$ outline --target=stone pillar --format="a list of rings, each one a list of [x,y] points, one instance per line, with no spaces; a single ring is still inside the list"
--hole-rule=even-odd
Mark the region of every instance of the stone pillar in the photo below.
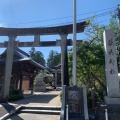
[[[62,86],[65,85],[69,86],[69,82],[68,69],[68,62],[67,49],[67,35],[66,34],[62,34],[60,35],[61,39],[61,78]]]
[[[7,101],[9,93],[10,85],[11,76],[12,70],[13,59],[14,53],[14,44],[16,36],[9,36],[9,39],[7,49],[6,58],[5,65],[4,78],[2,92],[2,97],[4,101]]]
[[[106,103],[110,104],[108,103],[113,104],[118,103],[117,99],[115,99],[120,97],[120,93],[119,90],[120,90],[119,86],[118,71],[117,63],[116,54],[115,38],[114,31],[112,30],[105,30],[103,36],[104,36],[104,40],[105,54],[105,65],[106,75],[107,91],[107,97],[105,97],[105,98]]]
[[[19,79],[17,78],[16,82],[15,89],[18,89],[18,83]]]
[[[34,35],[34,46],[39,46],[40,44],[40,35]]]
[[[61,109],[60,120],[65,120],[66,115],[65,111],[66,113],[66,96],[67,96],[66,92],[67,94],[66,90],[66,86],[64,84],[62,87],[62,99],[61,104],[62,102]]]
[[[55,90],[55,73],[53,73],[53,78],[52,87],[53,85]]]
[[[57,88],[57,69],[55,69],[55,88]]]
[[[30,77],[31,90],[32,95],[33,93],[33,88],[34,80],[34,76]]]
[[[23,74],[21,72],[20,77],[20,81],[19,90],[22,91],[22,87],[23,79]]]
[[[87,88],[84,84],[83,86],[83,100],[84,112],[84,116],[85,120],[89,120],[88,111],[87,98]]]

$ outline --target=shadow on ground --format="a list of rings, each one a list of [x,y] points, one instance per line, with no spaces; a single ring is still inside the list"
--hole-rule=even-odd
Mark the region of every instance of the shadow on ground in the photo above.
[[[12,111],[13,109],[14,111],[16,106],[17,108],[17,105],[11,105],[7,103],[1,103],[0,106],[0,117],[1,117],[6,114]]]
[[[14,101],[13,103],[15,104],[44,103],[46,104],[46,103],[49,103],[53,99],[59,95],[53,95],[53,94],[37,94],[24,99],[22,99],[18,101]],[[12,102],[11,103],[12,103]]]
[[[11,116],[9,116],[11,117],[6,120],[25,120],[18,115],[20,114],[16,114]]]

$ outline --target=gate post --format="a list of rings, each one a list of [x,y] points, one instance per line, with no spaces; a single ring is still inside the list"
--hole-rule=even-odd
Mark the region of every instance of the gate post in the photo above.
[[[69,86],[69,82],[68,71],[68,61],[67,48],[67,34],[62,34],[60,35],[61,39],[61,78],[62,86],[65,85]]]
[[[7,48],[6,59],[5,63],[4,76],[3,82],[2,93],[2,97],[3,101],[7,101],[9,93],[10,85],[11,76],[12,70],[13,59],[14,53],[14,43],[16,36],[11,36],[13,35],[9,36],[9,39]]]
[[[54,80],[55,84],[54,86],[56,90],[57,88],[57,69],[55,69],[55,82]]]

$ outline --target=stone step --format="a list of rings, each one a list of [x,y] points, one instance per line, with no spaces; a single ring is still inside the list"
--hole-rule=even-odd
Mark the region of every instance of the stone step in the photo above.
[[[60,115],[61,111],[61,107],[59,106],[22,106],[20,110],[17,112],[22,113],[29,113],[42,114],[47,114],[56,115]]]
[[[28,109],[23,109],[17,112],[22,113],[30,113],[39,114],[43,114],[56,115],[60,115],[61,111],[56,110],[58,111],[54,110],[42,110]]]

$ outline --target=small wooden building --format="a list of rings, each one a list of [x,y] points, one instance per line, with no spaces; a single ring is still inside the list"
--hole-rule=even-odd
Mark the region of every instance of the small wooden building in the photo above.
[[[31,89],[31,92],[33,92],[33,82],[34,78],[38,72],[38,71],[46,69],[45,68],[45,67],[37,63],[33,60],[31,59],[29,55],[20,49],[19,48],[15,48],[14,51],[13,63],[12,72],[11,76],[10,89],[17,89],[26,91],[30,89]],[[0,59],[0,90],[1,88],[0,92],[2,89],[2,84],[4,77],[5,59],[6,61],[6,50],[1,54]]]

